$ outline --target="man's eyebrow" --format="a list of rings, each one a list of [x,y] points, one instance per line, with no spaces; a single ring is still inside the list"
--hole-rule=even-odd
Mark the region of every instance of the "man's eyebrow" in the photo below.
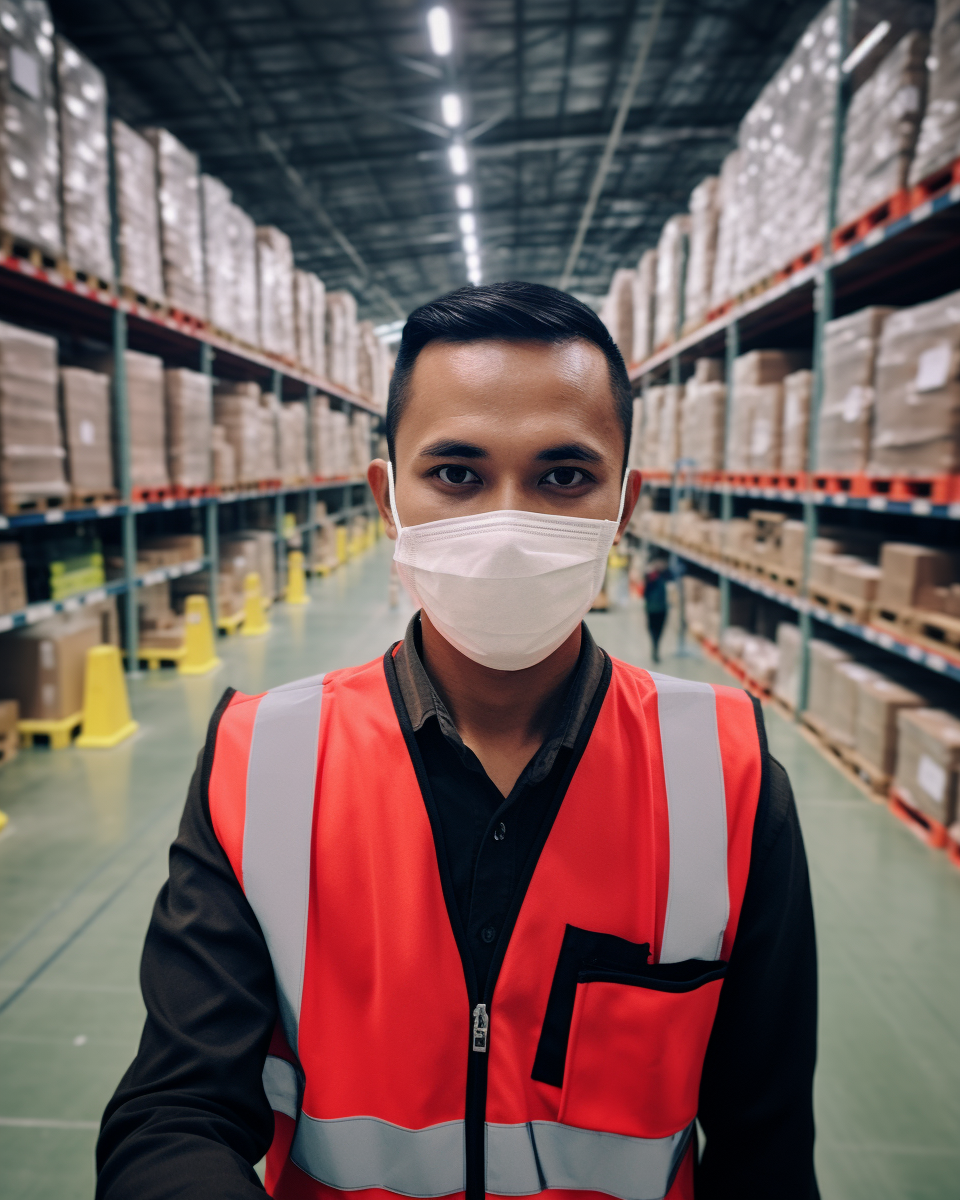
[[[420,457],[432,457],[436,458],[453,457],[472,459],[487,458],[487,451],[477,445],[450,439],[441,439],[421,449],[419,453]]]
[[[579,442],[563,444],[543,450],[537,454],[537,460],[551,462],[571,459],[581,461],[596,463],[601,462],[601,455],[589,447]]]

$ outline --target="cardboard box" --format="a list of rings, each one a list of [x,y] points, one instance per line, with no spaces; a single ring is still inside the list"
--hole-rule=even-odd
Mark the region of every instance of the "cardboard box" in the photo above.
[[[807,709],[814,717],[824,723],[829,721],[832,710],[832,692],[835,670],[838,664],[850,661],[850,654],[832,642],[814,638],[809,641],[809,652],[810,656]]]
[[[875,680],[883,678],[881,673],[865,663],[847,661],[834,664],[830,689],[829,708],[824,718],[832,737],[844,745],[853,746],[855,742],[857,714],[861,684],[869,680]]]
[[[0,673],[7,693],[18,701],[23,719],[59,720],[80,712],[83,700],[83,687],[87,650],[101,643],[101,622],[81,613],[59,616],[30,627],[19,629],[0,637]]]
[[[207,317],[201,225],[201,211],[198,158],[166,129],[151,129],[144,132],[155,150],[159,193],[160,234],[164,285],[170,305],[202,319]]]
[[[799,691],[800,658],[801,648],[801,633],[798,625],[792,622],[782,622],[777,626],[776,641],[779,654],[779,659],[773,689],[774,695],[792,709],[796,710]]]
[[[719,177],[709,176],[701,181],[692,191],[689,204],[690,218],[690,229],[684,297],[684,332],[692,331],[704,323],[711,306],[712,286],[717,247],[719,216]]]
[[[19,558],[0,559],[0,614],[5,614],[17,611],[25,607],[27,603],[27,598],[24,562]]]
[[[204,486],[211,482],[213,409],[210,377],[203,373],[180,368],[164,370],[167,432],[167,452],[170,480],[175,485],[186,487]]]
[[[944,551],[914,544],[887,542],[882,545],[880,565],[881,576],[877,597],[877,607],[894,611],[916,606],[925,589],[951,584],[958,574],[958,558]]]
[[[19,718],[19,706],[16,700],[8,699],[0,700],[0,734],[7,734],[16,730],[16,725]]]
[[[808,457],[809,439],[809,414],[813,382],[813,372],[803,368],[786,376],[783,382],[784,390],[784,403],[781,460],[780,468],[785,472],[800,472],[806,469]]]
[[[60,368],[60,404],[69,479],[74,492],[105,493],[113,489],[113,457],[111,431],[110,378],[106,374],[76,367]]]
[[[824,388],[817,429],[817,471],[857,473],[864,470],[869,456],[874,415],[875,388],[874,373],[879,339],[885,322],[893,311],[889,308],[870,307],[826,323],[824,343]]]
[[[291,360],[296,358],[296,344],[294,322],[294,263],[291,243],[286,234],[273,226],[257,227],[256,234],[258,286],[260,298],[260,343],[263,348]]]
[[[855,737],[855,748],[864,760],[877,771],[885,775],[892,775],[896,762],[898,716],[902,709],[924,707],[925,701],[922,696],[889,679],[865,679],[858,686],[858,701]]]
[[[898,714],[898,742],[895,786],[907,803],[948,827],[957,817],[958,777],[960,770],[960,720],[945,710],[928,708],[902,709]]]
[[[61,497],[68,491],[64,469],[65,451],[63,447],[59,412],[57,362],[58,347],[56,339],[0,321],[0,486],[5,494],[16,501],[41,497]]]
[[[609,288],[601,307],[599,314],[627,365],[633,361],[633,351],[632,347],[634,319],[633,314],[633,303],[635,287],[635,272],[628,268],[620,268],[614,271]]]
[[[654,342],[656,348],[675,340],[680,330],[680,300],[684,279],[684,262],[686,255],[686,243],[691,227],[691,218],[686,213],[670,217],[663,225],[657,247],[657,276],[654,315]]]
[[[649,249],[642,254],[637,266],[634,277],[632,352],[636,361],[642,361],[652,354],[654,347],[654,308],[656,287],[657,259],[656,249]]]
[[[116,184],[116,201],[120,258],[120,282],[134,292],[156,301],[163,301],[164,293],[160,238],[160,220],[157,193],[157,166],[155,149],[149,141],[120,120],[114,119],[112,123],[113,158]]]
[[[878,566],[858,560],[854,562],[838,561],[833,568],[833,589],[846,597],[860,602],[871,603],[875,601],[882,572]]]

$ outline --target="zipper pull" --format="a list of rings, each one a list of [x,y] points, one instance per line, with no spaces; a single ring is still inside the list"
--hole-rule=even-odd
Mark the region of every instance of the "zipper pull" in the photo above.
[[[473,1011],[473,1032],[472,1051],[486,1054],[489,1025],[487,1010],[485,1003],[478,1003]]]

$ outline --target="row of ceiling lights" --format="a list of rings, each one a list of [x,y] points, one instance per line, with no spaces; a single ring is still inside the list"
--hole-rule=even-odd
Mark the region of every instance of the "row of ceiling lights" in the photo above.
[[[474,202],[473,188],[469,183],[461,182],[455,188],[456,206],[461,210],[459,222],[469,281],[476,286],[482,281],[481,268]],[[444,6],[435,6],[427,12],[427,24],[431,47],[437,57],[448,57],[453,50],[453,33],[449,11]],[[459,93],[451,91],[442,94],[440,105],[443,123],[450,129],[459,129],[463,121],[463,103]],[[456,176],[467,176],[470,166],[466,145],[457,137],[448,147],[448,159],[452,173]]]

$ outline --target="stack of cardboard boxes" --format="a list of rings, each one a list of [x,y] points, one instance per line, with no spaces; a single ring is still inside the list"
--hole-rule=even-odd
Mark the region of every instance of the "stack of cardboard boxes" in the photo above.
[[[632,362],[637,356],[633,349],[634,315],[634,299],[636,287],[636,274],[634,270],[621,268],[615,271],[608,291],[599,314],[626,363]]]
[[[260,387],[254,382],[225,382],[217,384],[214,394],[214,413],[216,424],[223,432],[223,437],[233,450],[235,482],[242,484],[254,483],[260,479],[263,454]]]
[[[686,275],[683,330],[694,330],[704,323],[710,308],[717,247],[719,216],[718,197],[720,180],[711,175],[695,187],[690,198],[690,233]]]
[[[235,321],[236,264],[231,239],[230,215],[232,200],[230,189],[220,180],[204,173],[200,178],[199,192],[203,221],[203,260],[205,287],[205,310],[211,323],[216,329],[228,333],[234,333]]]
[[[21,557],[20,548],[16,542],[0,542],[0,615],[8,614],[24,608],[27,603],[27,598],[24,563]]]
[[[105,374],[78,367],[62,367],[60,371],[60,395],[61,415],[67,459],[67,470],[74,501],[79,503],[85,498],[110,495],[113,488],[113,462],[110,401],[110,378]]]
[[[260,316],[260,345],[265,349],[293,362],[297,357],[297,351],[294,320],[294,263],[290,239],[280,230],[271,225],[256,229],[257,264]]]
[[[691,226],[691,219],[687,214],[670,217],[662,229],[657,249],[657,277],[654,318],[654,344],[656,349],[676,339],[682,315],[681,304],[687,241]]]
[[[21,719],[56,721],[78,716],[82,709],[86,657],[88,650],[102,642],[102,623],[98,613],[85,609],[73,614],[60,614],[32,625],[15,630],[0,637],[0,676],[5,696],[17,702]]]
[[[58,392],[57,346],[56,339],[0,322],[0,491],[4,504],[12,506],[41,499],[62,499],[68,491],[64,467],[65,454],[61,434]]]
[[[724,465],[724,453],[726,402],[726,386],[724,380],[724,365],[722,360],[702,358],[696,361],[693,377],[686,384],[683,396],[680,444],[680,458],[699,471],[721,470]]]
[[[120,268],[120,282],[134,293],[155,301],[162,301],[164,297],[162,264],[160,244],[160,222],[156,186],[157,163],[154,147],[148,140],[118,119],[112,122],[113,158],[116,183],[116,198]]]
[[[809,365],[809,354],[795,351],[761,350],[742,355],[735,360],[727,469],[737,471],[775,472],[781,469],[783,440],[784,380],[791,373]]]
[[[197,157],[166,129],[152,129],[146,132],[156,156],[163,275],[166,298],[172,307],[202,318],[206,316],[206,302],[204,280],[202,226],[198,163]]]
[[[107,92],[102,72],[59,35],[56,40],[57,82],[61,160],[61,191],[65,253],[71,268],[111,283],[114,275],[110,233],[109,164],[107,129]]]
[[[960,155],[960,104],[956,101],[960,90],[960,0],[938,0],[928,62],[930,73],[928,97],[914,159],[911,167],[910,182],[916,183],[947,166]]]
[[[634,277],[633,314],[633,329],[631,343],[633,361],[642,361],[652,354],[654,347],[654,315],[657,274],[657,249],[649,249],[642,254],[637,266]]]
[[[330,380],[354,391],[357,386],[357,302],[351,293],[344,291],[327,292],[325,313],[326,321],[326,367]]]
[[[182,487],[195,487],[211,483],[212,425],[212,399],[210,375],[181,368],[164,371],[165,385],[169,471],[172,485]]]

